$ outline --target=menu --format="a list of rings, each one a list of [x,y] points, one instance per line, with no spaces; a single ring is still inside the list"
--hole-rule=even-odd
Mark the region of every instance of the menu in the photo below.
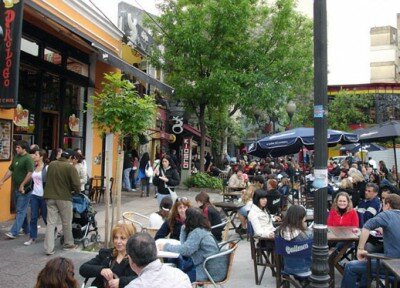
[[[11,159],[12,147],[11,149],[12,140],[11,142],[12,130],[12,120],[0,119],[0,161],[7,161]]]

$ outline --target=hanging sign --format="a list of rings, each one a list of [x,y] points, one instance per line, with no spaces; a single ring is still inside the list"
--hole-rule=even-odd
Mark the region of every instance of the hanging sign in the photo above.
[[[183,117],[177,116],[173,116],[172,121],[176,122],[175,123],[174,126],[173,124],[171,130],[172,128],[173,133],[177,134],[181,134],[183,131]]]
[[[2,30],[0,41],[0,108],[14,108],[17,106],[19,79],[20,48],[21,40],[21,36],[23,13],[23,0],[4,0],[0,2],[0,31]]]
[[[191,138],[184,138],[183,141],[183,146],[182,163],[182,169],[184,170],[188,170],[190,167],[190,158],[191,146],[190,141],[191,143]]]

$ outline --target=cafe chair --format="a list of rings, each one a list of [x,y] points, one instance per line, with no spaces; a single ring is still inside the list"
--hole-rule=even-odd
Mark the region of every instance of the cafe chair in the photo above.
[[[367,288],[371,288],[372,286],[371,287],[372,282],[376,282],[374,287],[379,288],[384,288],[388,286],[385,286],[385,272],[381,263],[382,260],[391,259],[380,253],[370,253],[366,255],[367,263]],[[376,268],[372,270],[372,260],[376,261]],[[389,280],[389,281],[393,283],[395,277],[391,276],[390,275]]]
[[[146,216],[136,212],[131,211],[127,211],[122,214],[123,220],[129,222],[133,223],[135,225],[137,232],[139,232],[145,229],[148,225],[143,223],[144,221],[148,221],[145,223],[148,223],[149,217]]]
[[[226,241],[227,240],[229,235],[228,236],[227,230],[228,232],[230,231],[223,228],[227,227],[227,225],[229,221],[229,219],[227,218],[221,219],[222,221],[222,222],[213,226],[211,226],[211,231],[221,229],[222,231],[222,241]]]
[[[247,221],[247,234],[249,238],[251,251],[251,256],[253,261],[255,280],[256,285],[260,285],[266,269],[268,266],[271,270],[272,274],[275,278],[275,269],[274,256],[273,249],[267,249],[264,245],[265,239],[261,239],[254,235],[254,230],[250,221]],[[261,268],[259,271],[259,266]]]
[[[308,283],[308,279],[311,274],[311,256],[313,239],[309,239],[300,241],[288,241],[278,235],[275,238],[276,266],[276,287],[289,287],[292,285],[297,288],[307,287]],[[308,271],[304,272],[298,270],[305,267],[309,267]]]
[[[218,284],[221,288],[227,281],[229,281],[231,273],[232,273],[232,269],[234,258],[238,244],[240,240],[236,239],[236,240],[227,241],[219,243],[220,251],[219,253],[210,256],[206,258],[202,264],[206,274],[210,281],[197,281],[192,283],[193,287],[201,287],[205,285],[212,285],[216,288]],[[207,262],[218,257],[226,257],[228,262],[227,271],[226,276],[220,281],[215,281],[210,274],[207,267]]]

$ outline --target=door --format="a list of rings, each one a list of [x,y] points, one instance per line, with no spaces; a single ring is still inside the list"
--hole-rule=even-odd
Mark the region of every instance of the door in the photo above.
[[[43,111],[42,114],[42,133],[41,137],[42,141],[42,147],[47,151],[59,148],[60,147],[59,140],[59,113],[55,111]]]

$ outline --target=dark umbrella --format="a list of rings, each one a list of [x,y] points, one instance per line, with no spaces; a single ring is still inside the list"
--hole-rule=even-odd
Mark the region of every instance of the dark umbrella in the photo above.
[[[354,131],[359,137],[361,143],[380,142],[384,142],[392,140],[394,152],[394,156],[396,171],[396,179],[398,183],[398,177],[397,173],[398,169],[397,162],[395,139],[400,136],[400,121],[391,120],[374,126],[370,128],[364,129],[359,129]]]
[[[350,151],[351,153],[355,153],[360,151],[369,151],[367,152],[381,151],[386,150],[386,148],[377,144],[373,143],[353,143],[351,144],[344,145],[339,149],[342,151]]]
[[[265,157],[268,155],[275,157],[298,153],[303,147],[312,150],[314,145],[314,128],[297,128],[282,132],[266,137],[252,144],[252,148],[250,146],[248,154],[260,157]],[[354,143],[358,142],[358,135],[337,130],[328,129],[328,146],[332,147],[339,143],[342,144]]]

